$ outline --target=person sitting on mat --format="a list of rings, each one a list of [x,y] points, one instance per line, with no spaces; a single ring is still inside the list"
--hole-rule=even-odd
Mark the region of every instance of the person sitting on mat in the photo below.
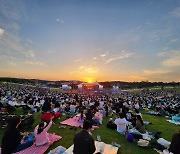
[[[7,128],[2,139],[2,145],[1,143],[2,148],[1,150],[1,154],[9,154],[13,153],[18,152],[25,149],[29,147],[33,144],[33,140],[27,140],[27,142],[21,144],[21,142],[22,138],[28,133],[21,133],[18,128],[18,126],[19,126],[21,122],[21,118],[18,116],[14,116],[16,117],[12,117],[9,121]]]
[[[119,132],[121,134],[125,134],[127,130],[128,121],[125,119],[123,113],[119,113],[119,114],[115,121],[114,122],[117,126],[117,132]]]
[[[136,126],[135,127],[139,132],[145,134],[143,133],[147,133],[146,132],[145,126],[142,119],[140,115],[136,115]]]
[[[74,138],[74,146],[73,153],[76,154],[92,154],[94,153],[96,149],[94,140],[92,136],[90,135],[90,131],[92,126],[90,122],[90,121],[85,120],[83,124],[83,130],[77,133]]]
[[[83,123],[85,119],[86,118],[84,114],[84,110],[81,110],[79,120],[77,120],[81,123]]]
[[[171,152],[174,154],[179,154],[180,150],[180,129],[179,132],[174,134],[172,137],[172,139],[169,150]]]
[[[48,125],[47,123],[42,121],[40,124],[36,126],[34,131],[35,137],[35,142],[36,146],[40,146],[45,144],[49,142],[49,136],[47,132],[51,126],[52,124],[52,118],[51,120]]]

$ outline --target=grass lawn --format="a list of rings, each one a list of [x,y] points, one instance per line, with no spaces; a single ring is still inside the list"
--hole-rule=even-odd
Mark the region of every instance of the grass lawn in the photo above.
[[[92,131],[92,133],[95,140],[97,135],[100,135],[103,142],[111,144],[112,141],[117,143],[121,145],[121,147],[118,152],[118,154],[122,153],[123,154],[151,154],[156,153],[153,149],[149,148],[150,149],[145,149],[137,146],[137,140],[132,143],[129,143],[125,138],[125,136],[121,135],[115,131],[107,128],[106,125],[109,119],[110,118],[104,118],[103,123],[100,127],[99,129]],[[162,133],[161,137],[165,138],[166,140],[171,141],[172,136],[174,133],[179,131],[179,126],[177,126],[166,121],[166,118],[157,116],[153,116],[145,114],[144,115],[144,111],[142,111],[143,115],[143,119],[149,121],[153,123],[153,125],[148,125],[147,128],[148,131],[161,131]],[[50,128],[49,132],[57,134],[63,137],[60,141],[56,142],[48,149],[47,154],[49,150],[53,149],[58,146],[61,145],[67,148],[71,146],[73,143],[73,138],[76,132],[80,131],[81,129],[82,128],[77,128],[77,130],[72,130],[68,129],[71,127],[67,126],[64,130],[63,128],[58,128],[59,126],[59,122],[64,120],[67,116],[63,116],[59,119],[54,120],[55,124]],[[33,129],[40,121],[40,113],[36,113],[35,116],[35,123],[32,125],[34,126],[27,131],[33,131]],[[0,141],[1,141],[4,131],[4,129],[0,129]],[[16,110],[16,114],[21,114],[21,109]]]
[[[175,91],[179,92],[180,91],[180,87],[164,87],[164,90],[163,91]],[[139,94],[140,93],[142,89],[130,89],[128,90],[124,90],[130,92],[134,94]],[[161,91],[162,91],[161,88],[159,87],[160,88],[155,88],[151,87],[147,89],[149,89],[149,91],[154,92],[158,91],[156,92]],[[145,87],[145,89],[146,89],[146,88]]]

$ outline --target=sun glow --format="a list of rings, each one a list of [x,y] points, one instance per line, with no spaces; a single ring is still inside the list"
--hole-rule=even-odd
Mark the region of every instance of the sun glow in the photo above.
[[[96,82],[95,81],[95,79],[88,77],[87,79],[86,77],[84,81],[90,83]]]

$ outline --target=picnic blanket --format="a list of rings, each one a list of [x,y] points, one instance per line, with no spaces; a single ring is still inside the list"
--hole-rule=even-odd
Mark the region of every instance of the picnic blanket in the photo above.
[[[147,121],[143,121],[144,125],[153,124],[151,122]]]
[[[50,142],[49,143],[42,146],[36,146],[35,143],[30,147],[19,152],[15,153],[16,154],[42,154],[55,142],[61,139],[63,137],[53,134],[49,133],[49,138]],[[1,154],[1,150],[0,149],[0,154]]]
[[[60,122],[60,124],[61,124],[77,127],[81,127],[82,128],[83,127],[83,123],[79,121],[80,115],[80,114],[77,115],[64,121]],[[102,125],[103,115],[101,113],[97,112],[94,117],[99,120],[99,121]]]
[[[37,146],[34,144],[30,147],[26,149],[16,153],[17,154],[42,154],[56,141],[60,140],[62,137],[54,134],[49,133],[49,138],[50,142],[49,143],[42,146]]]
[[[100,154],[117,154],[118,150],[118,147],[113,146],[109,144],[104,144],[106,143],[102,142],[95,141],[96,150],[95,153],[100,152],[102,153]],[[73,154],[73,151],[74,145],[70,146],[64,153],[65,154]]]
[[[180,125],[180,122],[175,122],[171,120],[165,120],[176,125]]]
[[[145,113],[147,114],[157,116],[162,116],[159,112],[151,111]]]

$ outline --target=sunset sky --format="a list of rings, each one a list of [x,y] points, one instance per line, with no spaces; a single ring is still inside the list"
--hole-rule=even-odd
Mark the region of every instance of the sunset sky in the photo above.
[[[0,77],[13,77],[32,78],[52,80],[79,80],[90,81],[88,80],[107,81],[117,80],[124,81],[163,81],[167,82],[172,81],[180,81],[180,0],[0,0]]]

